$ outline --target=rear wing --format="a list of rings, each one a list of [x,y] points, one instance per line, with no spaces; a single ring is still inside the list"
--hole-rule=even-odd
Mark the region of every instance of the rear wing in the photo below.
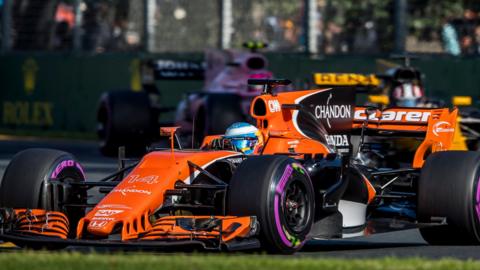
[[[391,135],[392,133],[404,135],[410,135],[425,138],[417,149],[414,157],[413,168],[422,168],[426,153],[433,152],[451,150],[456,127],[458,110],[455,109],[451,111],[447,108],[389,108],[381,111],[367,112],[367,107],[356,107],[355,110],[352,129],[357,132],[364,127],[368,135]]]

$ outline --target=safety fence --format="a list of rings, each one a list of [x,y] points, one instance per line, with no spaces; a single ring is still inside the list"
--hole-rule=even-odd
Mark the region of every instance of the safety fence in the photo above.
[[[268,52],[302,52],[321,55],[342,54],[376,54],[412,52],[417,53],[445,53],[453,55],[478,55],[480,51],[480,2],[467,0],[411,0],[341,0],[190,0],[0,0],[0,39],[3,54],[14,51],[62,51],[85,52],[93,54],[130,51],[155,53],[166,52],[200,52],[207,48],[240,48],[244,41],[255,40],[269,43]]]

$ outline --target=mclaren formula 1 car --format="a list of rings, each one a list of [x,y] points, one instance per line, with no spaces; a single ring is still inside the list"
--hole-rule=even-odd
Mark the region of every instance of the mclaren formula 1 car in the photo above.
[[[82,167],[71,154],[55,150],[33,149],[20,152],[10,162],[0,185],[0,239],[26,247],[63,247],[67,245],[156,247],[160,248],[189,245],[218,250],[231,250],[261,248],[270,252],[288,254],[298,251],[310,239],[344,238],[379,232],[417,227],[428,242],[439,244],[480,243],[480,152],[450,151],[458,111],[444,108],[393,108],[382,111],[366,107],[354,107],[354,91],[348,88],[324,89],[274,93],[275,86],[288,84],[287,80],[251,80],[250,84],[263,86],[264,91],[251,102],[250,113],[256,122],[264,142],[254,155],[244,155],[226,142],[217,144],[226,139],[220,135],[206,137],[201,149],[182,149],[175,138],[175,128],[162,128],[161,133],[170,135],[170,149],[153,149],[136,163],[121,162],[121,169],[109,177],[96,181],[87,181]],[[366,166],[355,152],[370,151],[367,147],[351,148],[349,134],[360,134],[362,139],[373,134],[387,136],[393,134],[418,137],[423,139],[409,167],[394,169]],[[94,187],[106,195],[97,203],[89,202],[87,194]]]

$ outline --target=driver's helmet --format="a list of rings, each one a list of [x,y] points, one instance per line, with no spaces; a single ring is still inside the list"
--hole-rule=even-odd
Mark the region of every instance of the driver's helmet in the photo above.
[[[419,103],[424,96],[422,88],[418,85],[413,83],[403,83],[394,88],[393,97],[394,105],[402,107],[418,107]]]
[[[224,139],[229,141],[230,143],[236,150],[248,155],[257,152],[263,145],[262,135],[258,129],[254,126],[248,123],[242,122],[237,122],[228,127],[224,136],[223,137]]]

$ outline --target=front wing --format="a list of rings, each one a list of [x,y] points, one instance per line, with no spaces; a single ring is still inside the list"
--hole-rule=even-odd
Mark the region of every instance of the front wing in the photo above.
[[[157,219],[152,225],[152,229],[143,234],[139,234],[137,238],[123,241],[116,235],[103,239],[90,235],[81,235],[76,238],[70,238],[68,218],[62,212],[48,211],[37,209],[0,209],[0,240],[7,242],[12,242],[19,246],[59,248],[69,246],[90,246],[147,249],[145,248],[166,249],[175,247],[194,248],[201,248],[209,250],[239,250],[260,248],[260,242],[256,237],[258,233],[258,223],[255,217],[215,216],[164,216]]]

